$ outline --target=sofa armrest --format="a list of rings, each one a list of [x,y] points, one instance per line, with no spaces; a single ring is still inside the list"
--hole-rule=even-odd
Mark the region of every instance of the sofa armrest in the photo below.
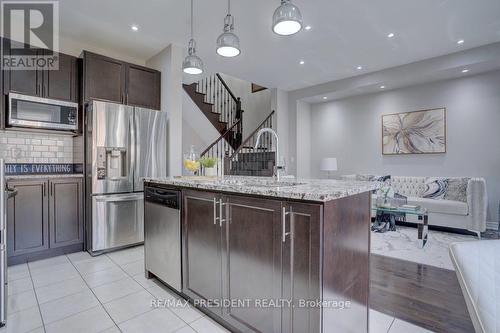
[[[488,201],[486,187],[486,183],[484,178],[471,178],[468,183],[467,188],[467,203],[469,207],[470,223],[468,230],[472,230],[482,232],[486,230],[487,207]]]

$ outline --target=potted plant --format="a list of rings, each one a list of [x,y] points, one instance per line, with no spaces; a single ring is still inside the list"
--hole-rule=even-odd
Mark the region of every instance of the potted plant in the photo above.
[[[204,169],[204,172],[205,176],[211,177],[215,177],[217,176],[217,172],[216,165],[218,161],[218,159],[214,157],[205,157],[199,160]]]

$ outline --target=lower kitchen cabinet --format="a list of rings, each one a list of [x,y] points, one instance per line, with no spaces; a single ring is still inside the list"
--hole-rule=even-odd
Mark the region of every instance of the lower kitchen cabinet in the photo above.
[[[83,204],[82,179],[73,177],[66,178],[9,180],[8,187],[18,189],[18,195],[8,202],[8,223],[7,227],[8,241],[8,255],[10,264],[25,261],[30,258],[46,257],[63,253],[72,246],[76,249],[83,243]]]
[[[207,302],[220,300],[222,297],[222,233],[218,216],[218,203],[221,196],[209,192],[189,191],[183,192],[183,210],[184,214],[183,229],[183,292],[193,299]],[[222,314],[221,309],[213,304],[211,310],[220,315]]]
[[[47,185],[47,180],[21,180],[17,181],[8,181],[8,187],[17,189],[18,193],[14,198],[8,201],[7,240],[7,252],[9,257],[32,253],[48,249],[49,245],[48,220],[49,216],[48,212]]]
[[[321,299],[320,272],[320,248],[322,205],[299,203],[234,195],[225,195],[209,192],[186,190],[183,194],[183,242],[184,246],[183,257],[183,293],[196,300],[203,299],[232,300],[222,307],[211,307],[207,309],[237,330],[243,332],[252,332],[279,333],[284,332],[311,333],[320,332],[321,312],[320,307],[302,307],[300,301],[315,300]],[[264,302],[291,300],[295,306],[290,306],[284,301],[281,307],[266,307]],[[249,304],[238,304],[234,302],[248,300]]]
[[[50,234],[49,236],[50,248],[54,248],[76,244],[83,242],[83,220],[82,179],[66,178],[64,179],[54,179],[49,181],[49,220]]]

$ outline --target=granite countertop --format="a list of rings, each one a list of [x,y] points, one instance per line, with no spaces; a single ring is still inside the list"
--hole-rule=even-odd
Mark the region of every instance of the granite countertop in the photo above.
[[[6,175],[5,177],[7,180],[12,179],[12,180],[17,179],[35,179],[56,178],[66,178],[83,177],[83,173],[77,173],[73,174],[33,174],[13,175]]]
[[[256,195],[288,199],[321,202],[325,202],[346,197],[353,195],[378,189],[382,184],[375,182],[360,181],[338,180],[314,179],[301,179],[287,178],[282,180],[279,185],[271,178],[263,177],[227,176],[223,178],[187,177],[146,178],[144,182],[149,182],[170,185],[178,187],[187,188],[208,190],[242,194]]]

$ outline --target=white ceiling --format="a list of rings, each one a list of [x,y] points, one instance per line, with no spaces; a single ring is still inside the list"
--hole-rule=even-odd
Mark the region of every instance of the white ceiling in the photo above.
[[[293,0],[301,10],[306,24],[313,28],[290,37],[281,37],[271,33],[271,14],[279,4],[279,0],[232,0],[232,12],[235,18],[236,31],[241,41],[242,55],[232,59],[221,58],[215,54],[215,41],[222,28],[226,5],[226,0],[195,0],[195,38],[198,44],[198,54],[205,61],[207,73],[222,72],[269,87],[292,90],[341,79],[434,57],[500,41],[500,0],[494,0],[318,0]],[[61,0],[60,5],[60,32],[63,39],[105,50],[113,54],[123,55],[124,59],[146,60],[171,43],[186,45],[189,35],[189,0]],[[137,24],[141,29],[137,32],[131,31],[130,24]],[[391,39],[387,38],[389,31],[397,35]],[[458,39],[464,39],[465,43],[460,45],[455,44]],[[363,72],[356,69],[357,65],[363,66]],[[299,60],[305,60],[305,65],[299,65]]]

